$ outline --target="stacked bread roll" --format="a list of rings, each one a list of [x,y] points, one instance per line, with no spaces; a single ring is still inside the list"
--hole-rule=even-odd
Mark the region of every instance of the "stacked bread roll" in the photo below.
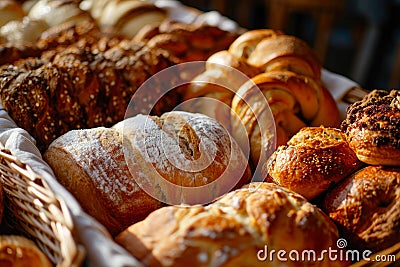
[[[193,84],[186,93],[185,99],[200,97],[212,97],[224,103],[231,103],[232,113],[240,119],[232,119],[232,133],[235,134],[242,125],[246,128],[251,149],[251,158],[254,165],[258,163],[261,154],[268,150],[273,142],[275,137],[274,133],[259,128],[260,120],[267,120],[267,113],[272,113],[276,128],[277,145],[285,144],[294,134],[307,125],[316,126],[338,127],[340,123],[338,108],[332,97],[321,81],[321,65],[311,49],[304,41],[292,36],[286,35],[279,31],[267,30],[260,30],[248,31],[235,40],[227,51],[221,52],[209,58],[206,65],[206,71],[193,80]],[[242,84],[235,80],[237,75],[232,75],[230,68],[234,68],[242,72],[252,80]],[[201,112],[209,112],[207,105],[197,104]],[[215,84],[220,87],[217,94],[214,93]],[[265,154],[260,162],[265,162],[267,156]],[[220,113],[217,107],[212,113]],[[244,137],[236,136],[239,140]]]
[[[343,234],[353,247],[360,249],[370,249],[374,251],[380,251],[399,242],[400,220],[400,90],[373,90],[363,99],[351,105],[347,111],[347,117],[340,128],[346,133],[350,146],[354,151],[360,161],[364,162],[366,166],[346,179],[340,184],[327,193],[323,201],[323,207],[332,220],[336,222]]]
[[[87,212],[104,225],[114,236],[133,223],[142,219],[164,203],[173,204],[183,204],[206,203],[236,187],[242,185],[252,179],[247,161],[239,147],[220,124],[207,116],[176,111],[164,114],[160,117],[140,115],[126,119],[111,128],[103,127],[70,131],[56,139],[44,154],[44,158],[53,169],[59,182],[73,194]]]

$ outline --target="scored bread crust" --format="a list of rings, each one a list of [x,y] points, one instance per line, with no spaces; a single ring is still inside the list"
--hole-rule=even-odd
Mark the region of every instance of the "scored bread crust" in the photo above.
[[[203,115],[180,112],[169,112],[160,117],[140,115],[127,119],[117,124],[112,128],[99,127],[90,129],[70,131],[55,140],[44,154],[44,158],[50,165],[61,184],[75,196],[86,212],[94,217],[108,229],[113,236],[133,223],[142,219],[155,209],[161,207],[161,202],[186,203],[199,203],[208,197],[216,198],[236,186],[240,186],[251,179],[249,166],[238,145],[230,140],[226,131],[215,121]],[[197,188],[210,184],[210,186],[202,191],[185,193],[182,188]],[[194,169],[184,169],[197,160],[200,165],[194,165]],[[202,163],[209,164],[204,167]]]
[[[361,164],[347,142],[346,137],[339,129],[320,127],[306,127],[302,129],[288,141],[287,145],[278,147],[264,167],[265,175],[269,174],[273,181],[280,185],[288,188],[302,195],[308,199],[312,199],[319,195],[356,170]]]
[[[341,128],[347,135],[350,145],[357,155],[360,160],[368,164],[375,165],[385,165],[400,166],[400,90],[394,90],[388,91],[382,90],[373,90],[363,99],[351,105],[347,110],[347,119],[342,123]]]
[[[295,250],[314,249],[317,253],[335,244],[338,235],[336,227],[322,211],[308,202],[301,196],[281,187],[271,183],[253,183],[245,187],[226,194],[215,202],[207,206],[176,207],[176,206],[164,207],[150,214],[145,220],[131,226],[116,237],[116,241],[123,246],[147,266],[263,266],[267,263],[271,266],[281,266],[281,262],[275,257],[273,261],[263,262],[257,258],[258,251],[268,246],[268,251],[284,249],[286,251]],[[326,260],[317,262],[319,266],[344,266],[344,263]],[[286,261],[287,266],[299,266],[298,262]],[[309,266],[315,266],[309,262]]]
[[[349,177],[337,186],[327,193],[322,203],[323,209],[338,226],[344,238],[349,242],[349,246],[358,249],[371,249],[375,252],[380,251],[391,246],[399,241],[400,223],[400,170],[398,167],[380,166],[367,166]]]
[[[135,183],[126,163],[122,143],[122,136],[118,131],[102,127],[92,129],[71,131],[54,141],[45,153],[44,158],[52,168],[59,182],[74,195],[85,211],[95,218],[107,228],[112,235],[117,233],[133,222],[145,218],[149,212],[161,206],[159,202],[149,196]]]

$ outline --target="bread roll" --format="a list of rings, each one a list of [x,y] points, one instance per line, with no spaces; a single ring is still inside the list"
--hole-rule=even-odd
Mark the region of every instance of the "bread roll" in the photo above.
[[[66,22],[78,22],[86,20],[93,20],[89,13],[86,12],[79,8],[78,2],[74,0],[42,0],[36,2],[30,9],[28,15],[31,19],[36,20],[42,20],[50,27],[56,26]]]
[[[117,0],[84,0],[80,6],[89,12],[96,20],[101,27],[111,27],[128,38],[132,38],[144,27],[148,25],[157,25],[166,19],[167,16],[166,11],[158,7],[150,1],[130,0],[121,1]]]
[[[0,28],[0,36],[3,36],[9,44],[10,43],[17,44],[17,43],[22,44],[29,42],[33,42],[39,39],[40,35],[48,28],[47,24],[41,20],[32,20],[27,16],[21,21],[11,21],[7,23],[7,24]]]
[[[311,48],[302,40],[296,37],[287,35],[282,32],[269,29],[250,30],[238,37],[230,46],[228,50],[216,53],[207,60],[206,70],[195,78],[186,91],[184,99],[199,98],[193,108],[200,112],[209,112],[219,115],[224,120],[230,117],[232,126],[231,130],[240,144],[250,142],[251,160],[252,166],[258,166],[260,155],[262,165],[277,145],[285,144],[297,131],[306,126],[316,126],[339,127],[341,122],[338,108],[333,98],[321,81],[321,64]],[[202,102],[201,98],[213,98],[222,103],[231,103],[231,112],[227,115],[218,108]],[[238,129],[244,127],[247,131],[247,136],[240,136],[243,131]],[[231,68],[235,68],[240,75],[228,70]],[[227,66],[224,70],[221,65]]]
[[[215,121],[203,115],[175,112],[171,112],[159,117],[139,115],[120,122],[113,128],[98,128],[70,131],[55,140],[44,154],[44,158],[52,168],[61,184],[73,194],[85,210],[107,228],[113,236],[133,223],[142,219],[152,211],[160,207],[163,202],[171,204],[208,202],[233,188],[236,184],[241,185],[251,179],[247,163],[238,145],[231,141],[226,131]]]
[[[233,98],[232,103],[232,110],[241,120],[232,122],[232,132],[235,134],[237,128],[241,128],[243,123],[246,128],[249,140],[250,140],[251,158],[253,162],[257,163],[262,152],[271,141],[275,132],[269,131],[272,126],[268,127],[268,132],[260,128],[260,123],[275,123],[276,131],[276,142],[277,146],[286,144],[288,140],[302,128],[308,126],[315,126],[338,127],[340,124],[340,115],[336,104],[329,92],[318,81],[306,76],[287,71],[272,71],[259,74],[251,79],[251,81],[244,84]],[[273,121],[268,122],[270,113],[273,117]],[[241,138],[239,135],[235,138]]]
[[[277,149],[269,159],[265,167],[265,173],[270,175],[275,183],[288,188],[302,195],[309,200],[314,198],[324,192],[356,170],[361,164],[354,152],[349,146],[347,142],[346,137],[340,130],[334,128],[314,127],[306,127],[302,129],[288,141],[287,145],[278,147]]]
[[[358,249],[369,249],[374,252],[378,252],[399,242],[400,222],[400,169],[397,167],[373,166],[367,166],[349,177],[329,192],[327,194],[323,201],[323,208],[332,220],[336,222],[344,238],[349,242],[349,246]]]
[[[342,130],[346,133],[351,147],[356,153],[359,159],[367,164],[378,165],[385,165],[400,166],[400,90],[394,90],[389,91],[381,90],[374,90],[367,95],[360,101],[356,102],[347,108],[347,119],[341,125]]]
[[[14,20],[20,21],[25,16],[25,12],[24,12],[21,4],[16,1],[12,0],[3,0],[1,1],[0,2],[0,27],[4,25],[8,22]]]
[[[149,46],[161,49],[165,51],[171,56],[173,57],[176,63],[182,63],[192,61],[205,61],[212,55],[217,52],[227,49],[232,42],[240,35],[236,32],[229,31],[221,29],[217,26],[213,26],[205,23],[203,24],[188,24],[166,20],[159,25],[152,25],[145,27],[137,33],[133,40],[146,42]]]
[[[251,183],[250,185],[227,194],[208,206],[200,206],[180,207],[176,206],[164,207],[152,213],[143,221],[134,224],[117,236],[115,240],[147,266],[247,266],[300,266],[299,262],[288,260],[288,254],[291,250],[296,250],[301,254],[303,250],[314,250],[316,255],[320,255],[321,251],[335,246],[338,235],[336,227],[322,211],[308,202],[301,196],[275,184],[267,183]],[[331,261],[327,258],[318,262],[306,261],[301,262],[301,266],[345,266],[345,262]],[[287,262],[279,261],[275,255],[272,260],[267,254],[272,251],[286,250]],[[263,261],[261,256],[266,256]]]
[[[33,241],[22,236],[10,235],[0,235],[0,266],[23,267],[27,266],[44,267],[52,267],[53,265],[47,257],[36,245]]]

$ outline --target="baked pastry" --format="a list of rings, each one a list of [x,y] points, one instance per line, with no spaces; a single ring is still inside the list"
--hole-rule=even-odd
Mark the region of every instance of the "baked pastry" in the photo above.
[[[255,30],[247,33],[245,38],[236,40],[229,48],[229,52],[236,56],[240,56],[246,59],[249,64],[258,68],[264,72],[273,71],[287,70],[304,75],[312,77],[318,80],[320,79],[322,66],[315,54],[306,42],[297,37],[276,32],[271,33]],[[243,54],[243,47],[247,47],[247,51]]]
[[[165,113],[162,117],[140,115],[127,119],[110,128],[101,127],[90,129],[70,131],[55,140],[44,154],[44,158],[52,168],[59,182],[77,198],[83,209],[99,221],[114,235],[120,232],[133,223],[143,219],[152,211],[160,207],[162,203],[175,204],[185,203],[189,204],[209,202],[236,186],[240,186],[252,179],[247,162],[239,147],[229,136],[225,129],[215,121],[203,115],[180,112]]]
[[[340,118],[337,106],[329,91],[316,80],[310,77],[302,75],[289,71],[271,71],[257,75],[240,87],[237,93],[233,98],[232,103],[232,110],[241,120],[236,120],[232,121],[232,131],[234,135],[243,124],[246,128],[250,144],[251,158],[253,162],[257,163],[263,151],[271,150],[268,146],[273,145],[275,136],[274,128],[276,127],[276,146],[283,145],[295,134],[302,128],[308,126],[314,126],[339,127],[340,123]],[[261,122],[267,124],[267,127],[260,129]],[[262,158],[260,162],[264,162],[267,158]],[[239,139],[244,137],[238,136],[234,136]],[[273,119],[269,118],[272,114]],[[272,152],[276,149],[272,148]]]
[[[340,127],[340,115],[336,104],[333,98],[321,81],[321,65],[311,48],[302,40],[296,37],[287,35],[282,32],[269,29],[260,29],[246,32],[237,38],[230,46],[228,50],[214,54],[207,62],[205,71],[193,79],[184,96],[185,100],[199,98],[192,107],[199,112],[209,112],[219,115],[224,120],[231,119],[231,130],[240,144],[250,142],[251,164],[258,167],[260,156],[262,164],[279,145],[285,144],[297,131],[306,126],[315,126]],[[231,105],[231,112],[227,115],[216,107],[206,104],[200,98],[213,98],[222,103]],[[242,136],[242,130],[243,126],[247,131],[247,136]],[[239,74],[232,74],[231,68],[236,69]],[[225,69],[220,66],[225,64]]]
[[[30,19],[27,15],[20,21],[14,20],[9,22],[0,28],[0,36],[4,38],[6,43],[18,44],[22,44],[38,40],[40,36],[44,31],[48,29],[47,25],[44,21],[40,20],[36,20]]]
[[[387,165],[400,166],[400,90],[394,90],[388,91],[382,90],[373,90],[360,101],[356,102],[348,107],[346,120],[342,123],[341,128],[347,135],[351,147],[356,153],[359,159],[367,164],[378,165]]]
[[[142,28],[148,25],[158,25],[167,18],[166,11],[158,7],[150,1],[130,0],[121,1],[117,0],[84,0],[80,5],[83,9],[88,11],[101,27],[111,27],[128,38],[133,38],[140,30]]]
[[[337,228],[321,210],[308,202],[301,196],[287,189],[271,183],[252,183],[247,186],[227,194],[208,206],[198,206],[182,207],[174,206],[164,207],[151,213],[145,220],[132,225],[115,238],[116,242],[124,247],[147,266],[269,266],[282,266],[282,262],[275,257],[270,257],[270,251],[276,251],[283,250],[287,252],[295,250],[300,253],[304,250],[314,250],[317,256],[322,250],[334,247],[338,236]],[[345,262],[331,261],[327,258],[317,262],[307,261],[301,262],[302,266],[345,266]],[[287,260],[285,266],[299,266],[298,262]]]
[[[287,145],[279,146],[268,160],[264,172],[272,178],[274,182],[298,193],[310,200],[316,197],[330,188],[356,170],[361,164],[354,152],[349,146],[345,134],[339,130],[334,128],[316,127],[304,127],[287,142]]]
[[[159,25],[150,25],[141,29],[134,38],[134,40],[146,42],[149,47],[153,47],[161,49],[165,51],[173,58],[176,63],[182,63],[190,61],[205,61],[212,55],[217,52],[227,49],[232,42],[240,35],[236,32],[228,31],[212,25],[206,24],[188,24],[167,20]]]
[[[22,236],[10,235],[0,235],[0,266],[24,267],[24,266],[47,267],[52,267],[53,265],[47,257],[36,245],[33,241],[27,238]]]
[[[4,0],[0,1],[0,27],[13,20],[22,20],[22,19],[25,15],[25,13],[23,9],[21,4],[16,1],[12,0]]]
[[[79,8],[79,3],[75,0],[42,0],[36,2],[30,9],[28,15],[31,19],[36,20],[41,20],[45,22],[49,27],[53,27],[61,24],[67,22],[78,22],[86,20],[93,20],[89,13]]]
[[[329,216],[338,226],[344,238],[349,242],[349,246],[358,249],[369,249],[374,252],[378,252],[399,242],[400,222],[400,169],[397,167],[373,166],[367,166],[349,177],[329,192],[328,192],[323,201],[323,208]]]
[[[231,128],[231,110],[230,110],[232,99],[237,89],[251,77],[259,73],[258,69],[249,65],[241,59],[233,56],[228,51],[224,50],[214,54],[207,59],[205,66],[206,70],[195,77],[191,80],[187,87],[183,92],[183,101],[185,101],[182,106],[184,110],[205,114],[214,118],[229,129]]]
[[[38,148],[43,152],[46,148],[55,138],[72,129],[89,128],[100,126],[110,126],[123,119],[131,97],[143,82],[157,72],[173,64],[162,52],[156,49],[151,49],[142,43],[105,36],[97,39],[89,33],[89,37],[61,49],[54,49],[42,54],[40,58],[30,58],[16,62],[15,65],[6,65],[1,68],[0,75],[0,94],[3,106],[19,127],[24,128],[36,139]]]

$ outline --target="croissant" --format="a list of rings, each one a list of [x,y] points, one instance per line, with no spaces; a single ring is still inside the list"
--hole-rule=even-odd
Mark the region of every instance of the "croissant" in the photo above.
[[[276,131],[276,145],[283,145],[302,128],[308,126],[318,126],[323,125],[329,127],[335,127],[340,124],[337,107],[328,90],[312,78],[289,71],[273,71],[260,74],[252,78],[252,81],[247,83],[242,86],[232,100],[232,111],[236,113],[241,120],[233,120],[232,127],[233,134],[236,133],[235,129],[241,127],[242,123],[246,128],[250,142],[252,162],[258,162],[261,153],[265,146],[273,142],[271,132],[259,128],[259,122],[257,118],[264,118],[268,119],[268,114],[271,113],[274,120]],[[265,97],[265,101],[258,99],[260,96],[259,91]]]

